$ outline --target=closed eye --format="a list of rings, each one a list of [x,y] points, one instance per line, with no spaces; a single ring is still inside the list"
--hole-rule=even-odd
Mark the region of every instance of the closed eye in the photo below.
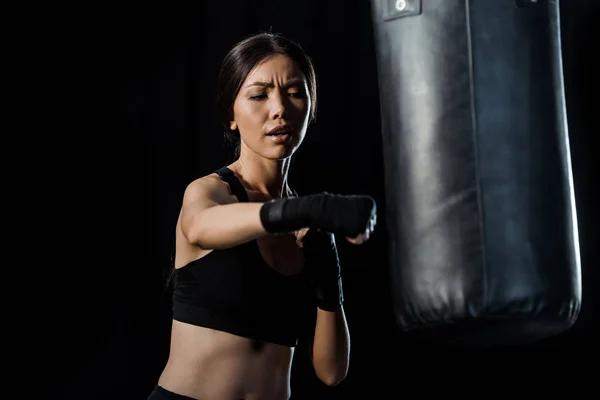
[[[263,94],[263,95],[252,96],[251,95],[250,100],[256,101],[266,98],[267,96]]]
[[[288,95],[294,98],[303,98],[305,97],[305,93],[303,92],[295,92],[291,93],[288,93]],[[268,97],[266,94],[260,94],[262,95],[251,96],[249,99],[253,101],[259,101]]]

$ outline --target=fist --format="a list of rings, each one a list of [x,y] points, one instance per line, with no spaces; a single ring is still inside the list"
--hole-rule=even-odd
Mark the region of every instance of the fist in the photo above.
[[[367,228],[364,232],[353,238],[349,237],[346,237],[346,240],[352,244],[359,245],[365,242],[369,239],[375,228],[376,222],[376,215],[374,215],[369,221]],[[303,247],[303,239],[309,230],[311,228],[304,228],[294,232],[295,238],[296,236],[296,241],[297,245],[301,248]]]
[[[358,237],[352,238],[346,237],[347,240],[351,243],[356,245],[361,244],[365,242],[369,239],[375,228],[377,220],[377,215],[375,214],[374,213],[368,222],[366,230],[362,233],[357,236]]]

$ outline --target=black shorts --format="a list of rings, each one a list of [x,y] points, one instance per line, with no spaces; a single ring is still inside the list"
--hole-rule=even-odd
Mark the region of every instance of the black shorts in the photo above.
[[[191,397],[174,393],[158,385],[156,385],[154,389],[150,394],[147,400],[174,400],[178,399],[183,400],[181,399],[196,400]]]

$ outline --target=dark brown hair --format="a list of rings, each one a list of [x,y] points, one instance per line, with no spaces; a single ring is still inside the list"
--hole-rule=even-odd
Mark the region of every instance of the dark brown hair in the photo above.
[[[223,60],[218,78],[218,93],[217,97],[218,117],[224,128],[226,141],[235,147],[235,158],[239,157],[240,141],[239,132],[230,130],[230,122],[233,118],[233,105],[241,87],[247,76],[256,65],[268,57],[277,54],[286,55],[296,62],[306,78],[311,104],[309,123],[315,120],[316,112],[316,76],[312,61],[300,45],[278,34],[270,33],[260,33],[248,37],[237,43],[228,53]]]

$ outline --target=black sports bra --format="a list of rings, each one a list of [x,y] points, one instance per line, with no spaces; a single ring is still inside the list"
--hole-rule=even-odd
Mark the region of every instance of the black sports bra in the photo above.
[[[214,250],[204,257],[191,262],[175,271],[175,281],[173,297],[173,318],[179,321],[223,331],[258,341],[274,343],[292,347],[297,345],[299,336],[309,327],[316,309],[307,276],[302,272],[296,275],[288,276],[281,274],[269,266],[262,257],[256,239],[241,245],[224,250]],[[233,172],[226,167],[215,172],[229,184],[232,192],[240,202],[248,202],[247,193]]]

